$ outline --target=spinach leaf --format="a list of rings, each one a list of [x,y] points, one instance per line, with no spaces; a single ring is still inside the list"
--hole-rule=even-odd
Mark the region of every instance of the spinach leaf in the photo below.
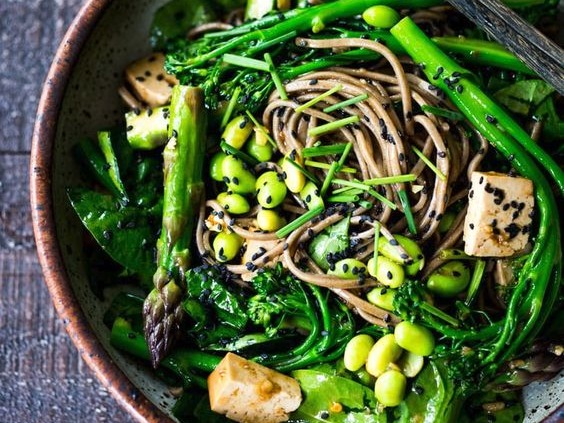
[[[519,81],[492,94],[496,100],[513,112],[524,115],[528,115],[533,107],[538,105],[554,92],[554,88],[542,80],[527,80]]]
[[[154,49],[159,50],[165,50],[168,42],[174,39],[185,36],[189,30],[198,25],[215,20],[216,16],[208,1],[200,0],[172,0],[157,10],[154,16],[151,28],[151,43]]]
[[[149,209],[143,209],[133,206],[120,204],[113,196],[95,191],[79,188],[73,188],[66,191],[73,207],[84,225],[107,254],[115,261],[130,271],[146,276],[154,274],[155,270],[153,247],[157,229],[156,225],[162,212],[162,208],[158,204]]]
[[[183,302],[183,308],[192,319],[194,323],[189,332],[202,349],[216,343],[225,343],[239,336],[247,324],[248,320],[245,303],[242,299],[242,293],[235,293],[227,288],[229,284],[228,275],[220,267],[204,265],[190,270],[186,273],[186,296]]]
[[[349,238],[348,234],[350,223],[350,215],[337,223],[327,228],[313,239],[309,247],[309,253],[316,264],[326,271],[331,267],[327,259],[327,255],[339,253],[345,250],[349,247]]]
[[[384,423],[388,422],[386,413],[377,412],[377,403],[373,390],[351,380],[343,377],[329,375],[325,373],[313,370],[297,370],[291,373],[299,382],[305,398],[301,405],[291,416],[291,420],[314,422],[343,423],[347,422],[366,423]],[[344,407],[342,412],[331,412],[330,408],[333,403],[339,403]]]

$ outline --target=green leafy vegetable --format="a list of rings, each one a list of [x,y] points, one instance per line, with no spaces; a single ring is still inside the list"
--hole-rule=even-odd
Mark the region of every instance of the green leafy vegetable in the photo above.
[[[506,107],[513,112],[524,115],[528,115],[535,106],[537,106],[556,90],[543,80],[535,79],[533,80],[527,80],[519,81],[494,93],[493,96],[498,102]]]
[[[377,412],[377,404],[373,390],[347,378],[329,375],[325,373],[313,370],[298,370],[291,373],[297,379],[304,394],[305,399],[297,410],[291,415],[291,419],[304,420],[310,422],[320,422],[343,423],[347,422],[366,423],[386,423],[388,420],[385,412]],[[334,404],[341,404],[344,411],[332,412],[329,408]]]
[[[350,241],[348,233],[350,225],[350,216],[348,216],[335,224],[327,228],[313,239],[309,246],[309,254],[318,266],[320,266],[324,271],[328,271],[330,267],[327,257],[335,254],[344,252],[349,247]]]

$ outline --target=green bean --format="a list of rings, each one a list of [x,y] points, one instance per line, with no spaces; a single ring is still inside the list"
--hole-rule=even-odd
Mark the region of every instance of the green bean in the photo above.
[[[292,163],[285,159],[282,162],[281,166],[283,170],[285,182],[289,190],[293,193],[299,193],[303,189],[306,184],[306,178],[304,174],[295,166],[291,164]],[[303,165],[299,157],[295,157],[294,161],[300,165]]]
[[[276,207],[282,203],[286,197],[287,191],[286,185],[283,181],[282,175],[281,175],[274,171],[268,171],[259,176],[259,177],[256,181],[255,187],[257,191],[257,200],[260,205],[265,208],[272,208]]]
[[[408,255],[408,257],[402,255],[401,250],[391,242],[385,238],[381,237],[378,246],[378,251],[383,255],[392,260],[406,265],[406,273],[410,276],[414,276],[424,267],[425,259],[420,246],[413,240],[405,236],[397,234],[393,237],[405,251]],[[411,259],[414,262],[410,262]]]
[[[249,155],[253,157],[260,162],[267,162],[271,160],[273,153],[273,149],[272,145],[268,143],[265,138],[266,143],[262,144],[260,140],[261,136],[264,137],[260,131],[255,131],[254,135],[248,140],[245,146],[245,150]]]
[[[371,303],[381,308],[389,311],[393,311],[393,301],[396,290],[386,287],[376,287],[370,291],[367,295],[367,300]],[[368,265],[370,267],[370,261]]]
[[[394,332],[395,340],[400,347],[415,354],[423,356],[428,356],[433,352],[435,343],[433,335],[426,327],[406,321],[401,321],[395,328]]]
[[[224,159],[228,156],[223,152],[217,152],[211,159],[209,167],[210,177],[215,180],[220,182],[223,181],[224,174],[222,170],[222,166]]]
[[[227,125],[223,133],[221,138],[229,145],[238,150],[241,149],[253,131],[253,125],[246,116],[240,115],[231,120]]]
[[[217,200],[220,205],[231,214],[237,215],[246,213],[250,211],[250,206],[246,198],[239,194],[227,192],[223,192],[218,195]]]
[[[229,155],[223,160],[222,167],[222,171],[224,175],[224,181],[226,182],[228,189],[238,194],[249,194],[255,191],[256,178],[246,167],[243,161],[233,156]]]
[[[403,267],[396,262],[384,256],[380,255],[377,258],[377,264],[375,273],[370,272],[374,269],[374,257],[369,260],[368,265],[368,270],[371,276],[378,280],[381,283],[391,288],[397,288],[403,284],[405,280],[405,272]]]
[[[407,381],[405,376],[400,372],[396,370],[388,370],[377,379],[375,385],[375,394],[376,398],[380,404],[386,407],[394,407],[400,404],[404,397]]]
[[[403,351],[396,341],[394,334],[387,334],[378,340],[371,349],[366,361],[366,370],[372,375],[379,378],[388,368],[394,362],[399,359]]]
[[[339,261],[335,263],[333,270],[329,270],[328,273],[329,274],[337,276],[343,279],[357,279],[361,273],[366,273],[366,265],[360,261],[356,259],[351,258],[347,258]]]
[[[317,187],[312,181],[308,181],[300,192],[300,197],[305,203],[308,209],[311,210],[321,206],[324,207],[324,202],[320,195],[319,189]]]
[[[471,275],[468,267],[461,261],[452,260],[444,264],[430,275],[427,282],[428,289],[435,294],[444,297],[453,297],[465,290],[469,284]]]
[[[368,8],[363,12],[362,16],[365,22],[370,25],[376,28],[388,29],[395,25],[399,21],[400,17],[399,13],[391,7],[383,5],[377,5]]]
[[[286,220],[278,214],[275,210],[261,209],[257,214],[257,224],[260,230],[271,232],[276,231],[286,225]]]
[[[371,336],[366,334],[361,334],[354,337],[347,343],[344,354],[344,365],[347,370],[356,372],[364,366],[371,350],[375,342]]]
[[[234,233],[219,232],[221,233],[217,234],[213,242],[213,247],[215,254],[216,259],[221,262],[226,262],[230,261],[235,258],[238,254],[243,243],[243,238]]]
[[[411,378],[415,377],[422,369],[424,365],[424,357],[420,355],[413,353],[409,351],[405,351],[402,355],[397,363],[402,372],[406,377]]]

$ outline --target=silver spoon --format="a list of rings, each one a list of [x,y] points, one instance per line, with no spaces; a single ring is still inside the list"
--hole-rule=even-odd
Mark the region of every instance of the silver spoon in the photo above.
[[[564,50],[549,39],[501,2],[497,0],[448,0],[454,7],[518,57],[532,70],[540,77],[553,86],[560,94],[564,95]]]

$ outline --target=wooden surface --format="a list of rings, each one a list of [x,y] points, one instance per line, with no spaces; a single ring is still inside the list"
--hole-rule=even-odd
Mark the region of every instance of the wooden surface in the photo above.
[[[0,0],[0,423],[53,422],[129,422],[133,421],[100,384],[85,365],[56,315],[42,277],[35,250],[29,210],[28,164],[33,121],[42,85],[55,50],[83,0]]]

